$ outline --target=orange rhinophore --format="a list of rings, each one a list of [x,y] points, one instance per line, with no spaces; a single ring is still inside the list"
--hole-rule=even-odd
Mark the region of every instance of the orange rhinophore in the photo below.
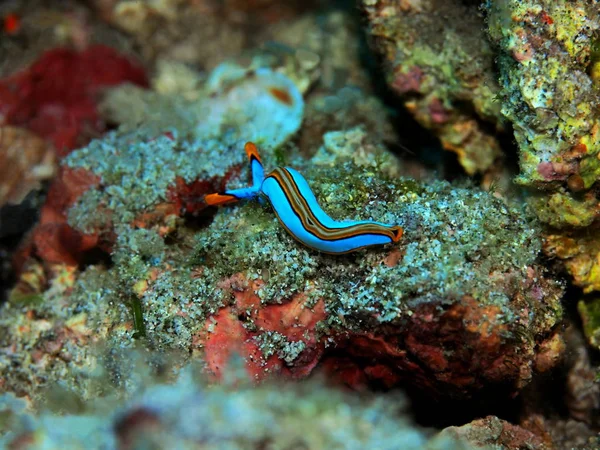
[[[204,201],[207,205],[214,206],[223,205],[235,202],[239,199],[233,195],[216,193],[212,193],[214,194],[209,194],[204,197]]]

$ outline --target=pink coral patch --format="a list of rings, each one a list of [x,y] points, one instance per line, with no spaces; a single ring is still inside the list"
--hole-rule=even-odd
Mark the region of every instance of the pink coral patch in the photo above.
[[[392,84],[392,86],[398,93],[403,94],[410,92],[419,92],[421,84],[423,80],[424,74],[421,68],[414,66],[406,73],[401,73],[396,76]]]
[[[578,166],[576,162],[565,163],[547,162],[543,162],[538,165],[538,172],[545,179],[549,181],[562,180],[566,180],[570,174],[576,172]]]
[[[278,373],[281,367],[281,361],[274,355],[265,361],[258,346],[252,339],[253,334],[244,328],[243,322],[239,320],[232,308],[222,308],[218,313],[207,321],[205,325],[206,337],[204,343],[205,359],[209,369],[217,378],[222,378],[224,372],[230,363],[233,356],[238,355],[244,358],[248,374],[255,379],[262,379],[269,373]]]
[[[445,109],[442,103],[439,98],[433,97],[430,102],[428,107],[431,118],[434,123],[440,125],[446,123],[450,118],[449,112]]]
[[[236,301],[233,306],[222,308],[217,314],[206,321],[203,334],[196,342],[204,344],[205,358],[211,371],[217,378],[221,378],[232,356],[237,353],[245,360],[247,372],[255,379],[262,379],[275,373],[290,377],[303,377],[309,374],[320,360],[324,347],[316,335],[316,325],[326,317],[324,302],[319,299],[313,307],[307,307],[307,297],[303,294],[298,294],[284,304],[262,305],[256,292],[263,284],[261,280],[249,281],[241,274],[237,274],[220,283],[221,288],[231,290]],[[283,335],[291,342],[304,342],[305,348],[292,363],[287,363],[277,355],[271,355],[267,358],[261,353],[255,338],[266,332],[274,332]]]

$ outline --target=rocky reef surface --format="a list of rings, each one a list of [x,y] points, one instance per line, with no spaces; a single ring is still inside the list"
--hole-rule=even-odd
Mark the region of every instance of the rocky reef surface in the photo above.
[[[331,347],[349,352],[358,363],[356,370],[391,387],[408,375],[420,386],[463,394],[496,382],[518,389],[528,383],[534,369],[548,370],[560,356],[561,338],[555,331],[561,316],[562,285],[547,277],[538,262],[541,244],[535,224],[527,214],[473,187],[389,177],[382,169],[356,158],[356,147],[368,137],[363,128],[326,133],[315,160],[299,161],[323,205],[334,218],[375,219],[404,227],[401,245],[344,256],[327,256],[302,247],[287,234],[267,207],[252,202],[215,211],[205,210],[202,195],[244,182],[248,176],[240,146],[247,138],[263,146],[265,165],[300,126],[303,112],[303,97],[289,78],[268,69],[244,70],[236,66],[218,66],[192,101],[126,87],[113,92],[106,107],[128,118],[123,128],[65,157],[56,183],[52,186],[27,253],[71,272],[74,278],[71,295],[54,298],[72,311],[60,307],[59,317],[49,317],[53,328],[74,318],[84,307],[86,334],[111,336],[112,345],[119,349],[138,332],[132,315],[123,323],[127,302],[134,303],[146,339],[157,348],[174,348],[201,355],[215,374],[223,372],[231,352],[241,352],[254,376],[281,372],[307,376]],[[94,251],[110,253],[111,266],[95,264],[80,273],[75,267]],[[7,336],[15,335],[15,315],[24,311],[10,308],[6,312]],[[161,108],[171,112],[154,118],[152,112]],[[53,302],[43,298],[40,307],[50,309]],[[132,334],[112,332],[125,325]],[[368,363],[363,359],[374,353],[381,355]],[[19,305],[16,291],[8,305]],[[108,290],[105,285],[107,278],[116,281]],[[135,122],[143,125],[129,132]],[[131,112],[123,104],[136,106]],[[198,220],[206,223],[198,231]]]
[[[444,148],[457,154],[460,163],[469,175],[493,170],[502,154],[498,136],[503,127],[500,102],[495,99],[501,90],[493,69],[495,56],[485,35],[481,14],[476,3],[456,1],[385,1],[365,0],[359,2],[368,20],[367,32],[376,51],[380,54],[383,61],[386,79],[392,91],[398,95],[406,108],[422,126],[432,131],[439,139]]]
[[[161,1],[91,1],[69,30],[66,49],[31,44],[30,54],[15,56],[16,41],[6,45],[12,58],[29,63],[0,80],[0,156],[20,169],[8,172],[0,187],[0,254],[13,279],[0,308],[0,428],[12,449],[85,445],[91,434],[108,448],[144,448],[175,443],[183,448],[529,448],[595,448],[599,424],[598,354],[600,330],[597,272],[595,141],[597,11],[591,2],[462,2],[366,0],[297,7],[274,2]],[[243,148],[247,141],[256,142],[266,171],[286,165],[302,172],[323,209],[336,221],[371,220],[403,227],[399,242],[342,255],[328,255],[304,246],[290,235],[265,198],[211,208],[204,195],[248,186],[252,175]],[[54,22],[43,24],[22,5],[11,10],[4,40],[37,39],[62,25],[69,8],[54,10]],[[411,421],[397,389],[408,389],[420,426]],[[27,229],[14,211],[27,212],[34,228]],[[107,33],[115,36],[112,47],[95,43]],[[451,417],[456,404],[469,405],[467,413]],[[417,145],[410,134],[429,137]],[[510,172],[517,153],[520,171]],[[505,137],[513,131],[517,148]],[[442,149],[455,153],[454,165]]]

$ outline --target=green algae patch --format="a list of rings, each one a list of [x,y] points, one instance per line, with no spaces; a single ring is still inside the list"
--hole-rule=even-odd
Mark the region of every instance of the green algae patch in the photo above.
[[[590,226],[594,221],[598,212],[598,201],[591,195],[582,194],[574,198],[572,194],[564,191],[549,193],[540,192],[529,196],[529,202],[532,206],[539,220],[544,223],[552,227],[565,229],[572,228],[582,228]]]
[[[132,311],[133,320],[134,332],[132,336],[135,339],[139,339],[145,337],[146,333],[144,319],[143,314],[142,305],[138,297],[132,297],[130,301],[130,307]]]
[[[543,0],[515,1],[487,2],[489,34],[500,50],[498,61],[502,91],[502,114],[512,123],[519,150],[521,172],[516,181],[526,186],[545,189],[548,196],[559,195],[560,200],[533,203],[543,209],[541,219],[558,227],[578,226],[576,216],[597,218],[598,212],[593,203],[579,203],[577,196],[579,191],[590,189],[597,180],[600,166],[598,129],[600,122],[596,107],[599,93],[587,71],[587,66],[593,57],[596,37],[600,27],[598,4],[584,1],[558,2]]]
[[[28,294],[15,292],[11,292],[11,293],[8,299],[9,302],[18,305],[27,307],[31,307],[43,303],[44,299],[43,295],[34,293]]]
[[[596,297],[592,297],[584,300],[580,300],[578,304],[578,310],[583,322],[584,333],[589,343],[594,347],[600,349],[600,299]]]

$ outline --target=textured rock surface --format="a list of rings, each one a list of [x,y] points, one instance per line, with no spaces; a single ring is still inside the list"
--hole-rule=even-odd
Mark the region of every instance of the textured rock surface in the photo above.
[[[513,125],[516,139],[519,145],[519,159],[521,171],[517,181],[526,186],[534,188],[529,200],[541,221],[549,226],[545,248],[546,252],[563,260],[575,283],[587,292],[598,290],[598,267],[597,223],[599,214],[596,183],[600,168],[598,156],[600,151],[598,105],[598,69],[597,35],[600,27],[598,3],[585,1],[559,2],[531,0],[488,2],[489,34],[500,50],[498,64],[502,89],[502,113]]]
[[[525,429],[507,422],[496,417],[490,416],[485,418],[476,420],[466,425],[459,427],[450,427],[443,430],[442,435],[452,436],[456,439],[461,439],[468,442],[476,448],[483,448],[487,447],[491,448],[507,450],[520,450],[531,449],[548,450],[556,448],[550,442],[544,440],[535,434]]]
[[[501,155],[497,134],[501,127],[500,103],[494,100],[499,91],[493,69],[494,55],[486,40],[483,19],[475,4],[468,6],[458,0],[382,1],[362,0],[361,5],[368,18],[368,32],[375,49],[383,58],[386,79],[391,89],[400,96],[405,106],[421,125],[431,130],[440,140],[444,148],[456,153],[462,166],[468,174],[488,171]]]
[[[594,85],[594,73],[589,70],[594,63],[594,37],[600,27],[598,4],[589,1],[559,2],[541,0],[521,1],[508,1],[490,2],[488,11],[490,36],[500,46],[501,56],[499,62],[503,98],[502,113],[513,123],[520,150],[521,183],[532,186],[551,188],[562,198],[565,208],[573,201],[574,193],[589,189],[597,180],[599,143],[597,135],[598,119],[594,112],[598,102],[598,95]],[[557,210],[556,219],[561,221],[562,215]]]

